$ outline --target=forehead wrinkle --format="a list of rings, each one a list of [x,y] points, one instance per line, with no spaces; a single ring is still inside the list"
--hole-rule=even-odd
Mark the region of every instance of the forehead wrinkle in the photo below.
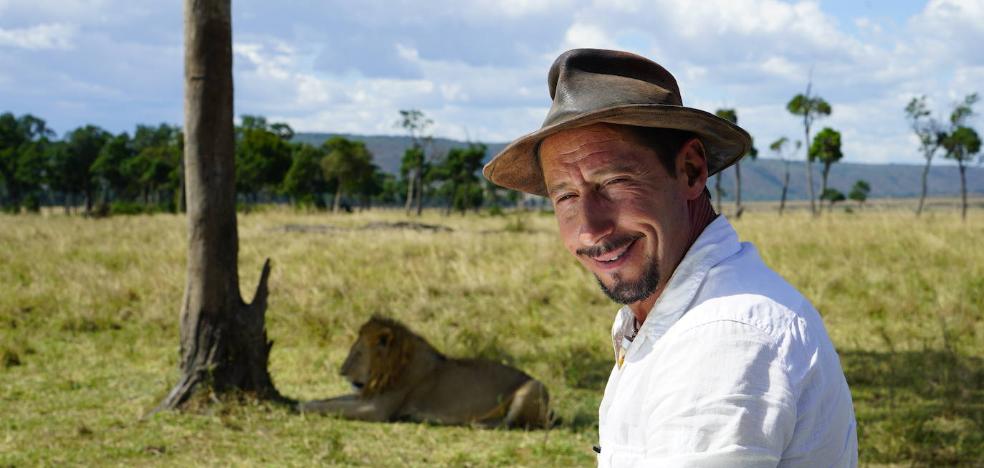
[[[558,164],[562,169],[550,171],[552,173],[561,172],[570,175],[570,177],[561,177],[560,180],[548,185],[547,189],[548,195],[567,188],[567,187],[581,183],[585,180],[585,178],[579,166],[576,164],[568,162],[559,162]],[[545,171],[545,176],[547,171]]]

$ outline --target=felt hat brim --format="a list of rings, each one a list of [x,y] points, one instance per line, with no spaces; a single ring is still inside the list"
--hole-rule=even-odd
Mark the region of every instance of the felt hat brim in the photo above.
[[[492,182],[502,187],[542,196],[548,196],[537,153],[540,144],[546,137],[568,129],[603,123],[682,130],[694,133],[701,141],[705,149],[709,176],[714,174],[733,164],[751,150],[751,138],[745,130],[730,122],[706,111],[683,106],[660,104],[629,104],[598,109],[561,120],[515,140],[494,157],[483,169],[483,175]]]

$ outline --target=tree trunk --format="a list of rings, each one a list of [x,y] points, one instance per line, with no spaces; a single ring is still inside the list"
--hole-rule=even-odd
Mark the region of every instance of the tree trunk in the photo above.
[[[342,194],[341,185],[341,180],[338,180],[336,190],[335,196],[334,196],[332,212],[337,214],[340,208],[340,203]]]
[[[916,213],[917,216],[920,216],[922,211],[924,207],[924,202],[927,194],[928,188],[928,175],[930,168],[931,158],[927,157],[926,160],[926,164],[923,170],[921,180],[921,194],[917,208]]]
[[[422,213],[422,201],[424,197],[423,174],[423,154],[421,154],[421,165],[419,166],[417,178],[417,188],[416,211],[416,215],[419,217]]]
[[[93,197],[91,188],[87,187],[84,189],[85,209],[84,213],[86,216],[91,215],[92,211],[93,201]]]
[[[405,211],[408,216],[411,212],[411,209],[413,205],[413,196],[415,189],[415,184],[416,176],[411,170],[408,174],[409,178],[408,183],[407,196],[405,206]]]
[[[824,162],[823,170],[822,174],[821,197],[826,192],[827,188],[827,184],[829,172],[832,165],[832,163],[828,162]]]
[[[789,171],[788,162],[784,162],[785,169],[784,176],[784,181],[782,190],[780,203],[779,210],[780,217],[783,213],[787,197],[789,180]]]
[[[735,215],[735,219],[739,219],[743,213],[743,209],[741,199],[741,193],[742,189],[741,182],[740,163],[736,162],[734,166],[735,170],[736,190],[736,195],[735,204],[736,210]]]
[[[270,262],[265,261],[252,303],[246,305],[240,295],[237,263],[238,243],[235,206],[231,21],[230,0],[185,0],[185,172],[189,233],[187,279],[181,315],[181,378],[156,410],[179,408],[197,394],[214,399],[216,395],[235,391],[246,392],[261,398],[285,401],[274,386],[267,368],[271,342],[267,340],[264,323]]]
[[[809,156],[810,137],[809,126],[805,124],[805,133],[806,141],[805,139],[806,166],[805,164],[806,169],[808,184],[810,201],[811,213],[813,216],[817,216],[818,212],[816,208],[816,197],[814,187],[812,168],[812,162]]]
[[[183,155],[180,161],[179,182],[179,191],[177,195],[177,213],[183,213],[186,211],[185,184],[184,166],[185,166]]]
[[[960,176],[961,198],[962,202],[961,217],[964,222],[966,221],[967,208],[968,208],[967,202],[967,198],[965,178],[965,166],[962,159],[958,159],[958,163]]]

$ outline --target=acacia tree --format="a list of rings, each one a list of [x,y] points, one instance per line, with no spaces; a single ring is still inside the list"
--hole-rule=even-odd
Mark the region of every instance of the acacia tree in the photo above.
[[[129,135],[124,132],[111,138],[101,149],[99,155],[92,165],[91,171],[99,186],[101,193],[101,204],[107,204],[112,197],[119,197],[125,194],[130,187],[131,181],[124,169],[124,165],[134,157],[134,153]]]
[[[264,321],[270,269],[269,259],[265,262],[252,304],[245,303],[241,297],[238,274],[238,239],[235,206],[231,17],[230,0],[184,0],[185,39],[185,166],[189,236],[187,279],[181,314],[181,378],[156,410],[182,407],[194,395],[212,396],[237,391],[250,393],[259,398],[284,400],[274,386],[268,371],[268,356],[273,343],[267,340]]]
[[[321,195],[327,191],[329,187],[320,164],[325,155],[321,149],[308,144],[303,144],[294,145],[292,163],[281,184],[280,193],[288,196],[293,206],[312,206],[316,208],[324,208],[325,205]]]
[[[870,184],[864,180],[857,180],[848,195],[848,198],[858,202],[858,208],[860,209],[864,204],[871,189]]]
[[[484,190],[475,172],[481,169],[486,152],[486,146],[481,144],[471,144],[466,148],[454,148],[449,151],[442,162],[434,168],[435,179],[442,182],[441,192],[447,200],[446,214],[450,214],[452,209],[458,209],[463,215],[468,208],[478,209],[484,199]]]
[[[39,191],[46,177],[49,168],[46,160],[51,149],[48,139],[55,135],[46,125],[45,121],[27,113],[17,118],[10,112],[0,115],[0,181],[6,192],[6,199],[2,207],[15,212],[19,210],[25,198],[36,197],[35,192]],[[27,207],[33,210],[33,205]]]
[[[423,181],[425,173],[425,156],[423,144],[424,140],[430,140],[425,135],[428,128],[432,125],[433,121],[425,116],[422,111],[416,109],[400,110],[400,119],[396,124],[406,130],[411,138],[413,152],[407,151],[404,157],[406,164],[406,157],[414,158],[415,167],[410,168],[408,174],[409,183],[407,189],[407,195],[405,209],[409,215],[414,202],[414,196],[416,192],[416,211],[418,216],[422,213]]]
[[[829,212],[832,212],[834,204],[838,202],[846,200],[845,195],[837,189],[827,188],[822,193],[820,199],[825,200],[829,202],[828,209]]]
[[[959,126],[944,139],[943,146],[946,152],[944,157],[957,161],[959,169],[962,207],[961,212],[962,219],[966,221],[967,204],[966,183],[966,179],[965,175],[967,163],[971,162],[976,154],[980,152],[981,146],[981,139],[975,130],[969,127],[963,126]]]
[[[783,185],[779,209],[779,215],[781,216],[784,210],[788,192],[789,180],[790,175],[789,166],[789,160],[786,156],[785,151],[789,144],[788,137],[782,136],[771,144],[770,145],[770,149],[783,161],[784,169]],[[798,139],[794,144],[794,153],[798,151],[802,144]]]
[[[337,136],[326,141],[323,146],[327,154],[321,162],[324,173],[324,178],[335,182],[336,188],[332,211],[339,212],[341,200],[345,194],[359,192],[362,187],[372,176],[372,155],[367,149],[364,142],[349,140],[343,137]]]
[[[926,95],[912,98],[905,108],[906,117],[910,124],[911,128],[919,140],[922,154],[926,162],[921,175],[921,193],[916,212],[917,216],[921,215],[928,189],[928,175],[933,157],[941,146],[945,133],[942,125],[936,118],[932,117],[927,105]]]
[[[957,161],[960,175],[962,207],[962,220],[966,219],[967,204],[965,176],[966,164],[972,161],[974,155],[980,151],[981,141],[976,131],[965,124],[974,114],[973,107],[980,98],[975,92],[966,96],[964,100],[956,105],[950,116],[950,123],[951,129],[946,135],[942,136],[942,146],[946,152],[944,157]]]
[[[744,211],[741,198],[742,190],[740,164],[741,160],[740,158],[734,165],[736,187],[735,185],[735,219],[740,218]],[[727,108],[717,110],[716,115],[737,125],[738,121],[737,114],[734,109]],[[754,160],[757,158],[758,152],[753,143],[750,149],[749,153],[744,156]],[[720,186],[720,173],[719,171],[716,185]]]
[[[161,124],[157,126],[137,125],[131,144],[135,155],[123,163],[123,167],[132,183],[143,199],[144,204],[154,203],[159,205],[162,190],[172,194],[180,188],[182,176],[179,172],[181,168],[182,137],[179,127],[166,124]]]
[[[723,173],[719,172],[715,176],[715,191],[718,213],[720,213],[722,208],[722,200],[724,193],[721,182]],[[735,109],[731,108],[723,108],[716,110],[715,115],[732,123],[737,124],[737,115]],[[735,162],[736,186],[736,208],[740,210],[740,192],[741,188],[740,181],[740,170],[738,166],[741,162]],[[740,217],[740,213],[736,211],[736,218]]]
[[[242,115],[242,125],[237,129],[236,160],[236,177],[237,191],[255,199],[258,193],[262,191],[273,192],[283,180],[292,163],[292,149],[288,141],[293,135],[293,130],[285,123],[268,124],[265,118],[260,116]]]
[[[843,154],[841,148],[841,134],[837,131],[827,127],[818,133],[809,149],[809,157],[810,161],[818,161],[823,164],[822,173],[821,193],[825,193],[831,166],[843,158]]]
[[[787,105],[787,110],[794,115],[802,117],[806,145],[811,141],[810,130],[816,119],[830,115],[832,111],[830,104],[820,97],[811,95],[812,81],[809,81],[805,94],[798,94],[791,99]],[[816,206],[816,197],[813,180],[812,166],[809,154],[807,154],[806,163],[806,170],[811,208],[811,212],[815,217],[818,213]]]
[[[63,151],[56,152],[58,156],[54,163],[54,186],[62,191],[67,195],[81,194],[84,200],[85,214],[90,214],[92,210],[95,187],[93,180],[91,169],[101,150],[111,136],[108,132],[96,126],[87,125],[73,130],[66,136]]]

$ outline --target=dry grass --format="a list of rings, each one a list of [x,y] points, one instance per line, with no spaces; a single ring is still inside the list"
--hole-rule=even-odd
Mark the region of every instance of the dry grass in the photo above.
[[[336,371],[360,323],[376,312],[402,320],[450,355],[494,358],[520,367],[547,383],[564,425],[549,432],[496,431],[410,424],[369,424],[299,416],[266,405],[224,405],[204,414],[163,414],[142,422],[140,418],[177,379],[178,310],[184,282],[185,223],[182,217],[163,215],[92,220],[60,216],[0,216],[0,465],[108,464],[383,465],[403,464],[564,466],[593,464],[591,446],[596,438],[596,410],[610,365],[609,326],[614,309],[557,241],[552,216],[533,213],[503,217],[426,215],[420,222],[449,226],[452,232],[360,228],[370,222],[405,220],[400,212],[374,212],[344,216],[272,211],[240,215],[240,267],[243,292],[251,294],[264,257],[274,259],[268,327],[275,344],[270,369],[282,393],[298,398],[324,397],[348,390]],[[984,250],[980,245],[984,216],[975,211],[964,225],[953,212],[933,212],[919,220],[904,211],[827,214],[816,221],[799,212],[782,218],[766,212],[752,212],[735,224],[743,238],[756,244],[766,261],[810,297],[821,312],[839,350],[855,399],[863,461],[874,463],[984,463]],[[284,231],[284,225],[322,226],[311,231]]]

